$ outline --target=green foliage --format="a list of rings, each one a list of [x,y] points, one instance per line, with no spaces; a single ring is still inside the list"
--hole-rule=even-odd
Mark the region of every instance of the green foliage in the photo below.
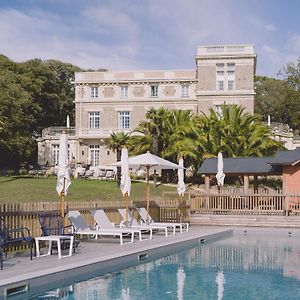
[[[142,121],[136,131],[141,134],[136,136],[131,136],[130,140],[131,148],[131,154],[138,154],[143,153],[147,150],[158,149],[156,154],[177,163],[180,157],[184,157],[186,166],[192,166],[192,170],[196,173],[199,163],[201,163],[204,157],[216,157],[219,151],[223,152],[225,157],[241,157],[260,156],[273,154],[282,145],[278,142],[273,140],[270,136],[270,131],[268,127],[260,121],[257,117],[244,112],[244,109],[235,105],[224,105],[222,108],[222,117],[212,109],[208,115],[195,116],[189,111],[169,111],[161,108],[157,110],[152,109],[147,113],[148,121]]]
[[[24,162],[34,164],[36,160],[36,152],[37,148],[36,139],[37,134],[40,133],[43,128],[56,125],[59,126],[65,125],[66,115],[74,115],[74,91],[71,82],[74,76],[74,72],[80,70],[78,67],[52,60],[48,61],[44,61],[37,59],[32,60],[22,63],[15,63],[4,56],[0,54],[0,154],[0,168],[7,167],[16,169]]]
[[[222,152],[225,157],[249,157],[269,155],[273,154],[276,150],[281,147],[281,144],[271,138],[269,129],[266,125],[259,121],[257,117],[244,112],[244,109],[236,105],[224,105],[222,108],[222,117],[212,109],[210,109],[210,115],[203,114],[198,120],[198,125],[202,131],[200,144],[202,148],[205,157],[213,157],[217,156],[218,152]]]
[[[255,78],[256,99],[255,104],[255,112],[261,116],[265,121],[270,114],[272,122],[277,122],[287,124],[299,134],[300,128],[300,57],[296,64],[288,64],[279,72],[282,77],[282,80],[259,76]]]

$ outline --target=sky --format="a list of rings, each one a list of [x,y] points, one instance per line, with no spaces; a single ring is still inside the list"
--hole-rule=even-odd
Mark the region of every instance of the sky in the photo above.
[[[197,46],[226,44],[254,44],[257,57],[256,74],[279,78],[278,73],[289,63],[296,63],[300,55],[300,1],[296,0],[106,0],[0,0],[0,53],[15,61],[20,62],[35,58],[46,59],[55,59],[74,64],[85,69],[95,69],[104,68],[114,71],[139,70],[170,70],[195,69],[195,58]]]

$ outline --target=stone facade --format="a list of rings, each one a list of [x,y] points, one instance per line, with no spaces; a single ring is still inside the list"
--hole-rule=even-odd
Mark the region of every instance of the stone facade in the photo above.
[[[130,132],[139,125],[140,121],[145,120],[146,112],[151,108],[159,108],[189,110],[196,114],[208,113],[210,108],[219,109],[222,104],[237,104],[243,106],[247,112],[253,113],[254,107],[254,78],[256,63],[256,57],[253,45],[226,45],[222,46],[199,46],[195,58],[196,68],[192,70],[134,71],[114,72],[110,71],[82,72],[76,73],[74,82],[75,92],[75,127],[71,136],[72,142],[71,156],[74,161],[97,167],[112,164],[116,159],[116,154],[106,148],[105,142],[112,132]],[[55,157],[51,154],[59,142],[59,135],[50,136],[44,134],[39,140],[39,163],[42,167],[46,162],[51,165],[56,164]]]

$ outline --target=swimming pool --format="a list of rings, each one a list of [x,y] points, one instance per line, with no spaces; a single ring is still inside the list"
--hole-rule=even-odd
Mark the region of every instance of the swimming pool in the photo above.
[[[216,299],[220,300],[249,299],[300,299],[300,231],[284,229],[280,230],[262,229],[236,229],[232,237],[208,243],[199,240],[193,247],[180,252],[116,272],[82,281],[41,294],[33,299],[168,299]]]

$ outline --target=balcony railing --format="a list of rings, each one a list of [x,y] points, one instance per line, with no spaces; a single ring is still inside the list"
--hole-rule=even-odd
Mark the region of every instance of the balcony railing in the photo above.
[[[78,137],[109,137],[111,133],[121,133],[119,132],[129,133],[133,130],[131,129],[113,128],[103,128],[95,129],[83,128],[78,130]]]
[[[51,136],[58,136],[64,131],[70,136],[75,136],[76,134],[76,128],[74,127],[49,127],[42,130],[42,137]]]
[[[111,128],[101,128],[97,129],[83,128],[77,129],[77,132],[75,127],[49,127],[42,130],[42,137],[44,138],[48,136],[55,137],[59,137],[62,132],[63,131],[64,131],[70,136],[76,136],[79,138],[91,138],[95,137],[97,138],[101,137],[105,138],[110,136],[111,133],[118,133],[122,132],[126,133],[130,133],[133,129]],[[136,132],[135,135],[137,135]]]

